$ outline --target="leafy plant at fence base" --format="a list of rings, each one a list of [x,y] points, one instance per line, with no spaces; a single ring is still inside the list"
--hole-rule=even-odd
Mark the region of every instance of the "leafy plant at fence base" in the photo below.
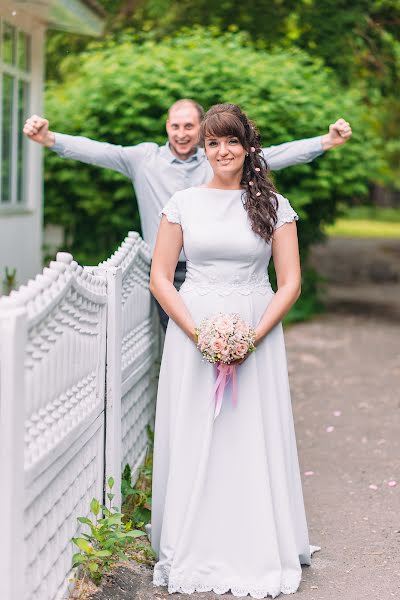
[[[135,524],[136,527],[143,527],[149,523],[151,519],[151,510],[152,500],[151,495],[152,467],[152,463],[154,439],[154,433],[148,425],[147,427],[148,441],[148,446],[145,459],[143,464],[140,468],[136,482],[132,487],[132,475],[130,466],[127,464],[124,469],[121,482],[121,489],[124,511]]]
[[[109,502],[108,508],[100,503],[97,499],[93,498],[90,504],[90,510],[94,517],[94,520],[87,517],[79,517],[77,521],[88,526],[90,533],[84,533],[79,537],[73,538],[73,543],[81,550],[73,555],[72,566],[80,568],[84,576],[89,577],[95,584],[99,583],[104,573],[109,572],[110,568],[118,561],[128,559],[127,550],[135,539],[146,535],[143,531],[132,528],[132,521],[124,521],[124,514],[119,512],[118,508],[112,506],[114,481],[111,476],[108,480],[109,491],[107,495]]]

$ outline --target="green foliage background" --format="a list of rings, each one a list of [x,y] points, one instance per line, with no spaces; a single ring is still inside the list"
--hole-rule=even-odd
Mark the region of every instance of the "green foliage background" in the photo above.
[[[255,49],[248,36],[240,33],[221,33],[217,30],[198,27],[162,41],[137,41],[129,34],[115,42],[96,44],[80,56],[78,65],[75,58],[67,58],[62,65],[62,83],[55,82],[48,87],[46,113],[54,130],[129,146],[147,140],[165,143],[165,117],[171,102],[183,97],[194,97],[207,108],[217,102],[231,101],[240,104],[257,123],[262,133],[265,146],[326,132],[329,123],[342,114],[352,122],[355,134],[351,144],[331,152],[311,164],[285,169],[275,175],[278,188],[289,198],[301,216],[300,239],[303,254],[307,253],[309,245],[321,237],[321,225],[334,219],[338,202],[366,194],[369,180],[382,168],[369,113],[364,109],[359,92],[342,87],[333,72],[317,59],[298,49],[268,51]],[[116,173],[70,162],[48,152],[46,170],[46,221],[64,225],[70,249],[79,261],[93,263],[106,257],[119,243],[128,229],[140,229],[131,183]]]
[[[58,32],[50,32],[47,45],[47,66],[48,88],[46,110],[52,129],[124,145],[148,141],[165,142],[164,123],[170,102],[185,96],[194,97],[207,108],[215,102],[230,101],[239,103],[259,125],[265,146],[323,133],[331,122],[342,115],[352,123],[354,136],[350,143],[325,155],[311,164],[289,168],[274,175],[280,191],[288,196],[300,215],[299,231],[303,260],[312,243],[320,239],[323,224],[332,222],[342,204],[367,201],[375,184],[395,190],[400,190],[400,0],[313,0],[226,0],[217,4],[212,0],[98,0],[107,12],[105,35],[100,41]],[[61,160],[47,152],[45,221],[64,225],[66,248],[70,249],[79,261],[93,264],[109,255],[129,229],[141,230],[131,183],[115,173]],[[318,278],[303,266],[303,294],[292,318],[300,318],[316,309]]]

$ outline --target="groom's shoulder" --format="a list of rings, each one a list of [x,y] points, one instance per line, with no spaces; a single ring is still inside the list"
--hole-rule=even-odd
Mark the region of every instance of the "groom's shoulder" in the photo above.
[[[136,157],[140,156],[147,157],[153,156],[159,152],[159,146],[157,143],[149,142],[143,142],[130,146],[124,146],[124,150],[126,153]]]

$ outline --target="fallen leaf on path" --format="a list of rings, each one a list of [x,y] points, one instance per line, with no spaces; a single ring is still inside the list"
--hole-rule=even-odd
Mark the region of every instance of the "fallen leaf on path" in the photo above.
[[[306,476],[310,476],[314,475],[314,471],[310,471],[312,470],[304,472],[305,477]]]
[[[369,485],[369,489],[373,490],[377,490],[378,488],[379,487],[374,484],[370,484],[372,485]]]
[[[394,480],[390,480],[388,483],[388,486],[391,487],[395,487],[397,484],[398,483]]]
[[[326,427],[326,432],[329,433],[333,432],[335,428],[333,427],[335,426],[330,426]]]
[[[342,414],[340,410],[335,410],[333,413],[334,416],[337,417],[341,416],[341,414]]]

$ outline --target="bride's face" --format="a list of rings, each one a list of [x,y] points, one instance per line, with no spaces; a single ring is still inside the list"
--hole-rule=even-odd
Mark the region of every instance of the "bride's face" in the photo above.
[[[241,174],[246,154],[246,151],[240,142],[238,137],[234,136],[215,137],[207,136],[205,140],[205,149],[206,155],[213,170],[214,174],[223,176]]]

